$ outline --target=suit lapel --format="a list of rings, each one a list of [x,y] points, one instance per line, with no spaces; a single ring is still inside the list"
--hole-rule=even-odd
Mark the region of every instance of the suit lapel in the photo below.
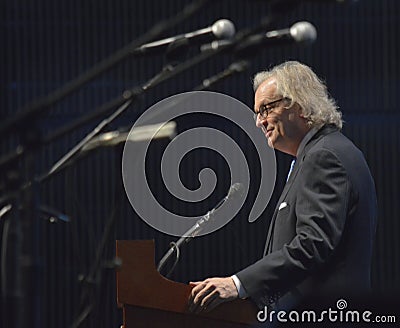
[[[292,171],[279,199],[275,208],[274,213],[272,217],[268,232],[265,246],[264,251],[264,256],[271,251],[273,237],[273,233],[274,227],[280,204],[282,203],[290,189],[298,173],[307,152],[318,140],[324,136],[337,130],[337,128],[331,125],[327,125],[322,127],[305,146],[304,149],[298,157]]]
[[[264,250],[264,256],[268,253],[269,249],[272,244],[272,233],[274,229],[276,219],[279,208],[279,205],[282,203],[291,187],[299,170],[300,165],[298,160],[295,164],[293,170],[286,184],[285,185],[280,197],[275,208],[271,221],[268,232],[267,236],[266,243]]]

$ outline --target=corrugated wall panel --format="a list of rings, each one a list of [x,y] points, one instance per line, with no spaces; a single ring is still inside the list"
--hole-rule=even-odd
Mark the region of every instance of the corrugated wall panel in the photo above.
[[[399,73],[400,2],[393,0],[364,0],[350,6],[307,2],[277,22],[275,28],[283,28],[301,20],[310,20],[318,29],[318,41],[311,47],[284,46],[262,48],[252,60],[250,70],[216,86],[215,90],[230,94],[252,107],[251,75],[256,71],[288,59],[297,59],[311,65],[327,82],[332,95],[336,98],[346,121],[345,132],[364,152],[376,181],[379,201],[379,218],[373,270],[374,287],[379,290],[400,290],[399,200],[398,174],[400,141],[397,96],[400,84]],[[188,2],[183,0],[163,1],[48,1],[9,0],[2,4],[2,28],[6,46],[2,49],[0,111],[2,118],[14,114],[27,103],[56,89],[142,34],[163,18],[172,16]],[[160,258],[174,238],[157,232],[139,219],[116,184],[120,182],[121,148],[99,150],[78,161],[41,187],[41,201],[68,214],[72,222],[52,224],[42,221],[41,260],[42,279],[36,283],[43,287],[40,327],[69,327],[80,310],[80,296],[85,286],[78,281],[79,274],[87,274],[114,206],[116,191],[122,201],[117,219],[104,253],[104,262],[112,259],[115,239],[157,239],[156,258]],[[195,240],[184,249],[173,278],[184,282],[202,278],[210,274],[228,275],[261,257],[272,205],[267,209],[263,218],[249,225],[246,217],[257,190],[251,190],[249,202],[237,218],[219,232]],[[94,110],[98,106],[118,95],[124,90],[143,82],[159,71],[165,61],[160,55],[152,58],[130,59],[97,79],[55,106],[47,116],[39,121],[44,134]],[[224,0],[214,3],[164,36],[185,32],[210,25],[219,18],[229,18],[240,28],[255,25],[268,8],[267,1],[253,2]],[[225,68],[232,61],[232,56],[225,55],[201,65],[152,91],[130,109],[129,113],[111,128],[131,124],[140,112],[167,96],[192,89],[203,79]],[[97,304],[83,327],[119,326],[122,315],[115,305],[115,276],[112,269],[102,269],[94,293]],[[43,148],[38,157],[40,171],[44,172],[94,126],[94,122]],[[183,170],[182,178],[190,182],[194,171],[209,163],[215,165],[219,179],[226,179],[225,165],[216,158],[194,154]],[[223,189],[221,185],[209,203],[196,206],[176,202],[178,211],[189,213],[205,211],[223,196]],[[278,155],[278,188],[271,201],[276,201],[289,164],[288,156]],[[1,150],[6,153],[17,144],[17,138],[1,141]],[[155,191],[165,203],[169,201],[161,184],[155,181]],[[192,123],[183,119],[178,130],[183,131]],[[156,158],[167,144],[161,143],[154,150]],[[247,149],[249,141],[240,135],[237,140]]]

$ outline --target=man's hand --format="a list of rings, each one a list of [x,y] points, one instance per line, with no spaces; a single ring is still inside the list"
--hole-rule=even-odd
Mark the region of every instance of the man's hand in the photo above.
[[[236,286],[231,277],[224,278],[209,278],[203,281],[197,282],[191,282],[190,284],[195,286],[192,290],[191,294],[189,298],[189,311],[195,313],[199,313],[202,311],[208,312],[220,304],[238,298],[238,292]]]

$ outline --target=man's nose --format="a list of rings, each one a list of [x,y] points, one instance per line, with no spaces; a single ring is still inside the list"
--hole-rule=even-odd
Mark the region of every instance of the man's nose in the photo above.
[[[265,119],[264,119],[258,114],[257,113],[256,120],[256,125],[258,128],[262,128],[264,127],[263,122],[264,124]]]

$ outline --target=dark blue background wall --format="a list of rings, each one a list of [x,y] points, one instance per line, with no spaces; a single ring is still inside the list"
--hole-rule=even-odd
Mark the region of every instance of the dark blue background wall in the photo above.
[[[301,20],[311,21],[318,29],[318,40],[310,47],[290,46],[263,48],[254,56],[248,71],[216,86],[213,90],[231,95],[252,107],[251,77],[259,70],[290,59],[296,59],[310,65],[326,81],[331,93],[342,110],[345,122],[344,131],[365,154],[375,180],[379,201],[379,219],[373,267],[373,286],[376,291],[400,290],[399,166],[400,136],[398,130],[400,115],[397,104],[400,70],[399,64],[400,2],[395,0],[364,0],[351,5],[339,5],[314,2],[303,4],[280,19],[272,27],[283,28]],[[40,201],[68,214],[72,222],[52,224],[44,220],[39,221],[37,232],[40,237],[37,285],[36,325],[42,327],[69,327],[81,309],[80,296],[86,285],[79,282],[79,277],[88,273],[107,223],[116,207],[116,223],[112,228],[92,290],[92,298],[84,299],[84,305],[94,302],[95,306],[83,325],[89,327],[116,327],[122,320],[115,299],[115,272],[107,267],[113,256],[115,239],[156,239],[156,259],[160,258],[173,238],[157,232],[139,219],[130,206],[121,187],[121,147],[99,150],[76,162],[57,176],[39,185],[38,194]],[[165,1],[148,0],[90,1],[2,0],[1,7],[0,116],[2,120],[15,114],[28,103],[53,91],[147,31],[158,22],[177,13],[188,2],[183,0]],[[272,201],[263,218],[252,224],[247,223],[246,216],[254,198],[256,189],[252,190],[247,205],[236,219],[216,233],[193,241],[184,251],[172,279],[185,282],[213,275],[228,275],[258,259],[262,254],[270,214],[288,168],[289,158],[278,153],[278,182]],[[161,69],[165,59],[161,56],[126,60],[53,107],[47,115],[36,117],[36,123],[44,136],[74,119],[92,111],[98,106],[119,95],[124,90],[144,82]],[[168,31],[164,36],[191,31],[208,25],[220,18],[230,18],[238,29],[256,25],[268,10],[268,1],[226,1],[214,1],[191,18]],[[170,95],[190,90],[204,78],[221,70],[233,60],[232,56],[227,54],[203,64],[161,85],[147,94],[126,115],[110,126],[108,130],[131,125],[139,114],[158,101]],[[182,181],[196,186],[198,173],[206,156],[205,165],[215,165],[221,184],[208,202],[194,207],[188,203],[181,209],[189,213],[202,214],[224,195],[226,176],[225,168],[212,154],[196,153],[183,166]],[[43,172],[96,125],[95,121],[40,149],[36,155],[37,172]],[[2,154],[8,153],[19,143],[14,130],[13,136],[1,139]],[[154,158],[163,151],[168,142],[160,141],[152,150]],[[190,126],[190,121],[181,120],[178,130],[182,131]],[[162,188],[155,183],[155,192],[164,197]],[[10,216],[1,220],[4,241],[4,225]],[[257,188],[257,170],[252,178]],[[248,141],[239,137],[239,142],[245,146]]]

